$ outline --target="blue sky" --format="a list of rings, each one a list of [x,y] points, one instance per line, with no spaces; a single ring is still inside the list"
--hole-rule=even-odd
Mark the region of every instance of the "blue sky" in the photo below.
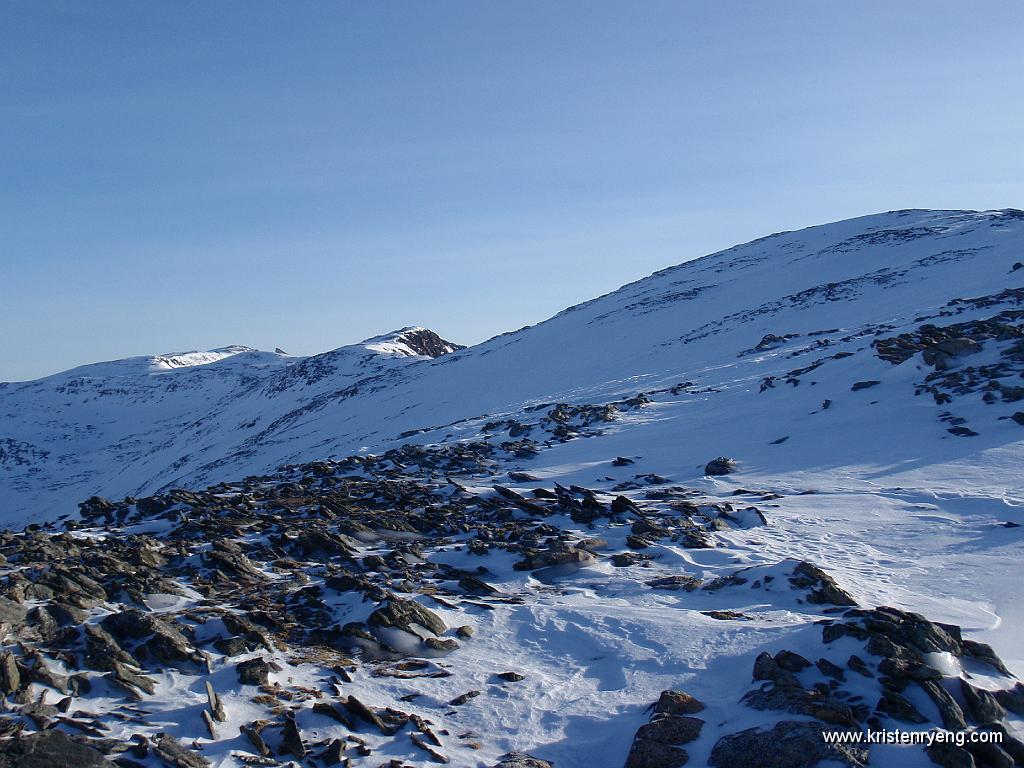
[[[5,351],[0,357],[0,381],[33,378],[86,362],[239,343],[302,354],[323,351],[407,324],[425,325],[466,344],[531,323],[660,268],[769,233],[888,209],[1024,207],[1023,3],[1017,2],[488,2],[0,2],[0,295]]]

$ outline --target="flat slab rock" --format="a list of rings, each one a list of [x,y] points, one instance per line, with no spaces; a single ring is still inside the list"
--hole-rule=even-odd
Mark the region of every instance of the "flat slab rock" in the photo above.
[[[780,721],[770,729],[751,728],[722,738],[716,743],[710,755],[709,764],[717,768],[811,768],[824,761],[856,768],[862,768],[868,764],[868,750],[850,745],[826,744],[822,735],[823,729],[840,730],[839,727],[804,721]]]
[[[61,731],[49,730],[43,732],[10,740],[4,744],[0,753],[0,768],[109,768],[112,764],[106,760],[101,752],[74,740]]]
[[[492,768],[554,768],[550,762],[539,759],[525,753],[513,752],[502,756],[497,764]]]

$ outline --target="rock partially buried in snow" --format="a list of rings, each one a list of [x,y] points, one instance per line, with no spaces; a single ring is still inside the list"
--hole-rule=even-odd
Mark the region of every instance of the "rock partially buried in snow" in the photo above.
[[[23,736],[4,745],[3,750],[0,754],[0,768],[108,768],[113,764],[106,760],[101,752],[88,746],[78,743],[61,731],[55,729],[45,731],[29,736]]]
[[[704,705],[692,696],[680,691],[664,690],[656,703],[650,721],[637,730],[624,768],[679,768],[688,762],[690,756],[681,746],[698,739],[705,722],[691,715],[704,709]]]
[[[447,630],[447,626],[441,618],[415,601],[391,597],[386,605],[374,611],[366,621],[372,627],[400,629],[418,636],[416,626],[421,627],[436,635],[441,635]]]
[[[498,762],[492,768],[553,768],[552,763],[532,756],[524,753],[516,752],[513,752],[503,755]]]
[[[704,704],[686,692],[670,689],[662,692],[658,701],[654,706],[655,712],[673,715],[689,715],[699,713],[705,709]]]
[[[240,684],[255,685],[259,686],[269,684],[269,675],[272,670],[271,664],[265,660],[260,658],[254,658],[237,664],[237,672]]]
[[[855,606],[856,602],[853,597],[839,586],[834,579],[817,566],[806,561],[801,561],[794,569],[789,579],[791,585],[797,588],[810,590],[807,597],[808,602],[815,604],[828,604],[840,606]]]
[[[583,549],[570,547],[563,549],[536,550],[525,553],[524,559],[514,564],[513,568],[518,571],[531,570],[554,567],[566,567],[568,571],[573,567],[581,567],[589,565],[596,561],[596,557],[591,553]]]
[[[211,764],[206,758],[188,749],[167,733],[161,733],[158,738],[153,748],[154,753],[163,761],[174,768],[205,768]]]
[[[923,350],[922,357],[925,363],[934,367],[938,370],[946,370],[951,366],[954,358],[962,357],[974,354],[980,351],[983,346],[978,342],[965,336],[941,341],[934,345]]]
[[[718,457],[708,462],[705,466],[704,471],[705,475],[712,476],[722,476],[732,473],[735,469],[735,463],[731,458],[725,457]]]
[[[854,768],[864,768],[868,763],[868,750],[856,746],[826,743],[822,734],[823,730],[857,732],[858,729],[823,725],[818,723],[798,721],[780,721],[770,729],[751,728],[722,738],[714,745],[708,763],[716,768],[811,768],[826,760]]]

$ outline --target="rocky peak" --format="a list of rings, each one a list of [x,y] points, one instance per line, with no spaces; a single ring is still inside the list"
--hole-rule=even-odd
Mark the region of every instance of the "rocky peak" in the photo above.
[[[397,333],[397,338],[417,354],[433,358],[439,357],[465,348],[465,346],[448,341],[430,329],[417,327],[403,329]]]

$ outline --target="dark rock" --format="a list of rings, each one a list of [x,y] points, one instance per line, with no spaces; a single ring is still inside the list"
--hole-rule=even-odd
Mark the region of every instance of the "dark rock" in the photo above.
[[[6,695],[15,693],[21,688],[21,677],[17,663],[13,654],[9,651],[5,651],[0,656],[0,694]]]
[[[761,653],[756,657],[753,667],[753,681],[770,681],[779,686],[793,687],[800,688],[800,683],[791,670],[784,669],[771,654],[766,651]]]
[[[738,611],[726,610],[712,610],[708,611],[702,611],[701,613],[713,619],[723,621],[745,621],[752,620],[752,617]]]
[[[613,500],[609,508],[613,514],[623,514],[627,512],[640,513],[639,507],[633,501],[627,497],[622,495],[618,495]]]
[[[4,624],[15,630],[19,629],[26,624],[28,612],[26,608],[22,605],[5,597],[0,597],[0,623]]]
[[[685,749],[681,747],[656,741],[636,738],[633,742],[625,764],[625,768],[679,768],[688,762],[689,756]]]
[[[928,718],[923,715],[902,695],[894,691],[886,691],[876,705],[876,710],[896,720],[904,722],[919,724],[928,722]]]
[[[684,574],[678,574],[669,576],[662,577],[645,582],[647,586],[657,589],[661,589],[674,591],[683,590],[690,592],[699,588],[701,584],[701,580],[695,577]]]
[[[461,588],[468,593],[481,596],[494,595],[498,595],[502,592],[492,585],[470,574],[466,574],[460,577],[458,583]]]
[[[575,566],[586,566],[595,562],[596,558],[593,554],[583,549],[574,548],[534,551],[528,553],[523,560],[518,562],[513,565],[514,570],[536,570],[541,568],[566,565]]]
[[[816,662],[816,666],[821,673],[826,676],[841,681],[845,681],[845,673],[842,668],[825,658],[821,658]]]
[[[290,754],[298,760],[302,760],[306,754],[306,749],[302,739],[301,734],[293,716],[287,716],[282,731],[280,752]]]
[[[972,755],[967,750],[948,742],[937,742],[925,748],[925,752],[932,761],[943,768],[975,768],[976,764]]]
[[[419,634],[414,630],[413,625],[417,625],[437,635],[443,634],[448,627],[441,618],[415,601],[391,597],[386,605],[374,611],[366,621],[370,626],[401,629],[412,634]]]
[[[682,535],[682,544],[684,548],[693,549],[698,549],[713,548],[715,545],[711,539],[702,529],[696,528],[689,528],[684,531]]]
[[[855,382],[851,387],[851,391],[858,391],[872,387],[873,387],[881,383],[877,380],[868,380],[864,381]]]
[[[1001,739],[999,746],[1014,760],[1016,765],[1024,765],[1024,743],[1010,734],[1004,725],[999,723],[994,723],[982,727],[977,730],[982,731],[998,732]]]
[[[994,695],[997,701],[1006,709],[1018,715],[1024,716],[1024,684],[1018,683],[1011,689],[996,691]]]
[[[789,578],[790,584],[796,588],[809,590],[807,601],[814,604],[828,604],[840,606],[852,606],[857,605],[852,596],[839,587],[834,579],[817,566],[806,561],[802,561],[797,564]]]
[[[680,745],[688,743],[698,738],[704,724],[703,720],[694,717],[674,715],[657,715],[651,721],[638,729],[635,740],[642,741],[653,741],[661,744]]]
[[[241,637],[236,636],[228,638],[219,638],[213,642],[214,647],[220,652],[229,657],[241,655],[251,650],[249,644]]]
[[[1010,678],[1011,674],[990,646],[984,643],[968,640],[964,640],[962,644],[963,653],[988,664],[1004,675]]]
[[[479,696],[481,692],[477,690],[470,690],[456,697],[448,702],[452,706],[460,706],[466,703],[471,699]]]
[[[971,721],[981,725],[999,722],[1005,718],[1006,712],[993,694],[985,690],[976,688],[961,678],[960,682],[961,690],[965,704],[965,712]]]
[[[629,567],[645,561],[650,557],[633,552],[614,553],[609,560],[614,567]]]
[[[355,726],[350,716],[348,715],[347,710],[343,710],[332,704],[323,701],[314,703],[312,710],[316,713],[326,716],[335,721],[344,725],[350,730],[354,730]]]
[[[154,754],[173,768],[205,768],[210,765],[209,761],[204,757],[193,751],[189,750],[168,734],[161,733],[154,744],[153,749]]]
[[[811,662],[799,654],[786,650],[782,650],[775,655],[775,662],[783,669],[790,672],[797,673],[811,666]]]
[[[240,684],[257,685],[269,685],[269,675],[272,670],[271,665],[263,659],[259,658],[255,658],[238,663],[236,668]]]
[[[861,675],[868,678],[873,678],[875,676],[865,662],[858,655],[851,655],[847,663],[847,667],[852,671],[856,672]]]
[[[733,472],[735,468],[735,463],[731,458],[725,457],[719,457],[710,461],[705,465],[704,474],[711,476],[721,476],[729,474]]]
[[[110,764],[105,758],[102,752],[74,740],[62,731],[53,729],[9,741],[0,748],[0,768],[109,768]]]
[[[187,639],[178,628],[168,621],[135,608],[128,608],[104,618],[100,624],[121,640],[130,639],[139,640],[145,638],[144,646],[153,656],[167,664],[173,665],[179,662],[196,660],[196,656]]]
[[[635,521],[631,527],[631,533],[636,536],[642,536],[654,540],[667,536],[669,532],[663,527],[658,525],[647,518],[642,518]]]
[[[425,646],[433,650],[448,653],[458,649],[459,645],[457,641],[451,638],[446,638],[428,637],[424,642]]]
[[[690,694],[680,691],[670,689],[662,692],[654,707],[654,712],[658,714],[675,715],[690,715],[698,713],[704,710],[704,704]]]
[[[395,729],[388,725],[377,713],[354,696],[350,695],[343,703],[344,707],[348,712],[378,729],[384,735],[388,736],[393,735]]]
[[[551,763],[529,755],[524,753],[512,752],[502,756],[499,760],[492,768],[553,768]]]
[[[742,697],[742,702],[753,709],[780,711],[812,717],[834,725],[856,727],[858,723],[857,717],[849,705],[819,690],[806,690],[801,688],[776,684],[773,688],[750,691]]]
[[[976,764],[988,768],[1012,768],[1016,764],[1014,758],[999,745],[994,743],[966,743],[965,748],[975,759]]]
[[[904,678],[917,681],[926,680],[939,680],[943,677],[938,670],[922,662],[910,661],[898,658],[885,658],[878,664],[878,669],[881,674],[894,678]]]
[[[924,680],[916,682],[931,699],[938,709],[944,728],[950,731],[958,731],[965,730],[967,726],[962,710],[953,697],[937,682],[929,680]]]
[[[824,761],[831,761],[855,768],[864,768],[868,760],[868,750],[854,745],[827,744],[822,737],[823,726],[811,722],[781,721],[770,729],[753,728],[723,737],[716,743],[711,752],[709,763],[717,768],[810,768]],[[851,730],[855,729],[838,729],[833,726],[829,730]]]
[[[117,663],[139,667],[139,663],[132,655],[122,648],[115,638],[100,625],[85,625],[84,630],[86,650],[85,659],[91,668],[103,671],[113,671]]]

